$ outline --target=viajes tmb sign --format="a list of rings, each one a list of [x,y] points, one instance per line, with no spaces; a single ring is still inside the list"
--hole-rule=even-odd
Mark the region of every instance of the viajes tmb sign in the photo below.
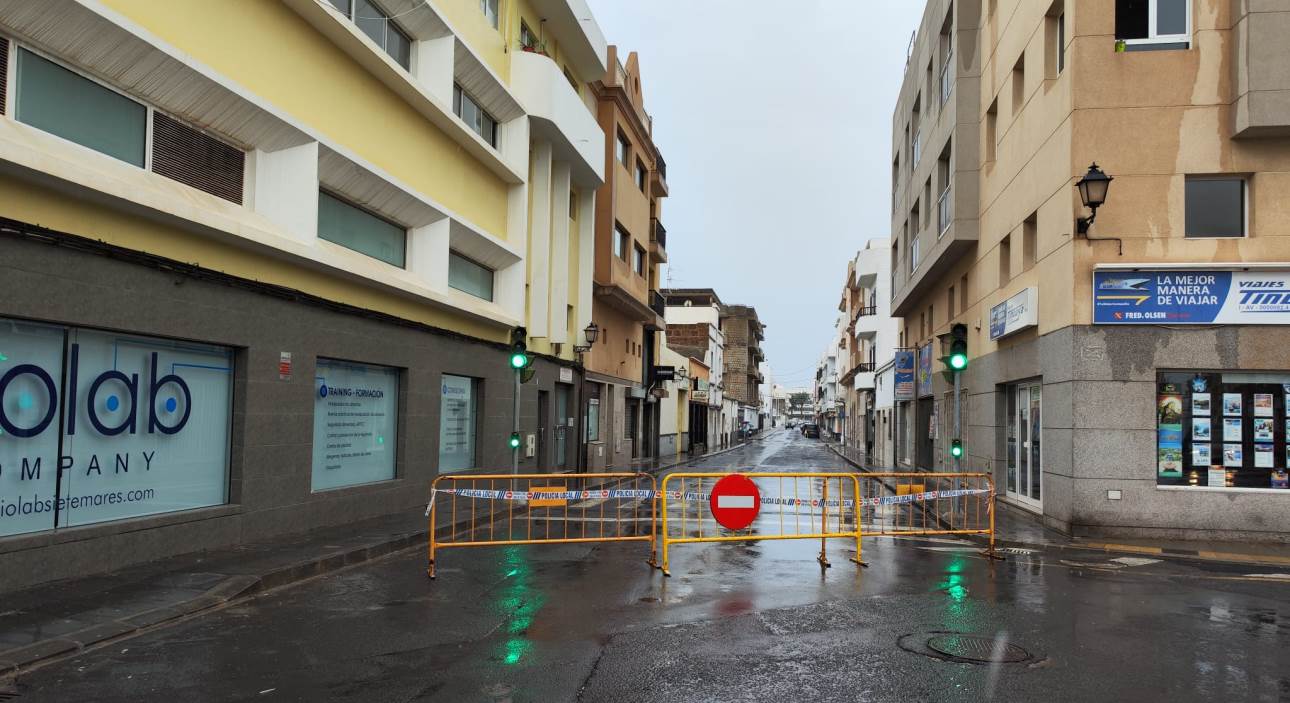
[[[1100,270],[1094,272],[1094,324],[1290,324],[1290,270],[1260,271],[1184,270],[1131,271],[1125,270]]]

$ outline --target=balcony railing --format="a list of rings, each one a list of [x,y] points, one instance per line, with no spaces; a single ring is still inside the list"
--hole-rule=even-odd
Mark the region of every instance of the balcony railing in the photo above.
[[[659,173],[661,177],[665,180],[666,178],[666,169],[667,171],[666,163],[661,153],[658,153],[656,161],[656,166]]]
[[[860,307],[857,312],[856,317],[872,316],[877,314],[877,310],[876,305],[870,305],[868,306]]]
[[[942,192],[938,201],[938,236],[944,234],[952,223],[953,215],[951,189],[948,185]]]
[[[660,220],[654,218],[653,223],[653,239],[658,242],[660,246],[666,249],[666,229]]]
[[[863,373],[873,373],[876,369],[876,365],[872,362],[861,362],[853,366],[852,373],[856,374]]]
[[[666,312],[666,307],[664,297],[655,290],[651,290],[649,297],[649,306],[658,316],[665,316]]]

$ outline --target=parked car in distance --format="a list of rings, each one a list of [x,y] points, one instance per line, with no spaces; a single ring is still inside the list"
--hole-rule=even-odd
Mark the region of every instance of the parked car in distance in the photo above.
[[[804,423],[801,429],[803,436],[810,438],[820,438],[820,430],[818,425],[813,423]]]
[[[796,427],[797,423],[794,421],[789,420],[786,424],[786,428],[789,429],[793,429]]]

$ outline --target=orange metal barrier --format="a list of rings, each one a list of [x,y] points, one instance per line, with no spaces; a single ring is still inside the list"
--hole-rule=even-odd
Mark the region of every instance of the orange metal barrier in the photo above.
[[[656,566],[657,479],[646,473],[559,474],[505,474],[441,475],[433,481],[429,509],[428,576],[434,579],[438,549],[526,544],[554,544],[643,541],[650,542],[649,565]],[[437,525],[446,516],[446,523]]]
[[[743,474],[756,484],[761,497],[760,511],[755,522],[744,530],[732,531],[719,526],[711,516],[708,498],[714,483],[730,473],[695,473],[679,472],[667,475],[662,482],[662,571],[669,576],[669,549],[672,544],[797,539],[820,539],[820,552],[816,560],[827,568],[826,541],[831,538],[853,539],[856,546],[855,562],[860,564],[860,539],[862,535],[855,508],[861,497],[858,474],[830,472],[772,472]]]

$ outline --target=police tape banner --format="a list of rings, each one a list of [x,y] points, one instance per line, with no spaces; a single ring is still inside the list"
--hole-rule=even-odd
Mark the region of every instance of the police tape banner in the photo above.
[[[442,488],[432,489],[426,512],[427,517],[438,493],[476,499],[527,501],[536,499],[545,500],[636,499],[653,499],[664,496],[664,492],[645,489],[617,489],[566,491],[519,491],[488,489],[463,489]],[[952,489],[861,499],[858,505],[873,507],[911,503],[989,493],[989,489]],[[851,499],[833,500],[762,496],[760,500],[761,505],[853,508],[857,502]],[[708,502],[711,494],[696,492],[666,491],[665,497],[670,500],[694,502]]]

